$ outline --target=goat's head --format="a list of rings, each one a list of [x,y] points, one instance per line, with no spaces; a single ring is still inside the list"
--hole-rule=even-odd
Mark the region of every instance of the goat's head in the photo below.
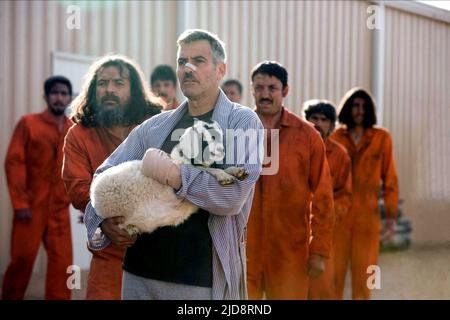
[[[209,123],[201,120],[195,119],[194,125],[186,129],[182,136],[180,138],[179,143],[172,151],[171,156],[177,163],[187,163],[209,167],[215,162],[221,161],[225,157],[223,142],[223,133],[221,128],[217,122],[213,121]]]

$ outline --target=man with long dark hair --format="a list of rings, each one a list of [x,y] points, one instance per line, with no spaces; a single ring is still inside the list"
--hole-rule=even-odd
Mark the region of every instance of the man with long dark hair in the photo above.
[[[371,293],[367,283],[370,273],[368,267],[376,265],[379,253],[380,225],[381,220],[378,205],[378,197],[381,181],[383,182],[382,186],[387,218],[386,229],[387,238],[393,237],[398,209],[399,192],[397,175],[394,160],[392,141],[389,132],[385,129],[374,127],[376,120],[375,105],[371,96],[366,90],[359,88],[353,88],[347,92],[340,103],[338,120],[343,126],[336,130],[331,137],[346,147],[352,161],[352,208],[350,213],[351,227],[351,235],[346,243],[341,243],[340,247],[336,248],[336,287],[338,298],[342,298],[348,262],[351,262],[352,284],[352,299],[370,299]]]
[[[47,253],[48,262],[45,295],[45,299],[70,299],[71,294],[66,284],[67,276],[66,270],[72,263],[72,247],[69,208],[70,202],[68,198],[60,175],[63,155],[62,151],[64,138],[72,123],[65,115],[65,111],[72,98],[72,86],[69,80],[62,76],[54,76],[47,79],[44,84],[45,98],[47,109],[41,113],[25,115],[19,121],[12,136],[5,161],[6,176],[14,214],[11,242],[11,261],[5,273],[2,289],[3,299],[23,299],[32,272],[35,259],[38,253],[41,242],[43,242]]]
[[[126,57],[112,55],[103,57],[93,64],[88,72],[82,92],[71,105],[73,110],[72,119],[76,123],[67,133],[64,149],[64,156],[63,178],[70,198],[74,207],[83,212],[90,200],[89,193],[92,178],[97,168],[120,144],[136,126],[152,116],[160,112],[160,107],[153,96],[149,91],[141,70],[135,63]],[[121,299],[122,268],[121,268],[124,252],[124,246],[132,244],[127,232],[119,229],[120,220],[114,218],[105,220],[101,226],[102,230],[114,230],[121,239],[120,243],[112,245],[100,251],[91,251],[93,255],[90,268],[87,291],[87,299]]]

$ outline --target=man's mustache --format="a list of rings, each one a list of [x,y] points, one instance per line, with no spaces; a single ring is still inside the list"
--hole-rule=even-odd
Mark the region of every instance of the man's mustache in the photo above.
[[[259,103],[269,102],[270,103],[274,102],[270,99],[261,99],[260,98]]]
[[[183,78],[183,82],[186,81],[193,81],[198,82],[196,78],[194,77],[192,73],[186,73]]]
[[[120,103],[120,98],[114,95],[110,94],[105,96],[101,99],[101,103],[105,103],[107,101],[114,101],[118,103]]]

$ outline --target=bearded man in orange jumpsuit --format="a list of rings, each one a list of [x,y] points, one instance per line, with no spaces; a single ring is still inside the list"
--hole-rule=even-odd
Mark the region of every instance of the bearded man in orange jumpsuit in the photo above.
[[[136,126],[151,116],[160,112],[160,105],[155,104],[155,99],[149,91],[141,70],[137,65],[126,57],[116,56],[105,56],[92,65],[88,72],[87,79],[82,92],[74,101],[72,118],[76,124],[68,132],[64,147],[64,163],[62,175],[70,198],[74,207],[83,213],[90,199],[89,193],[93,175],[97,168],[121,143]],[[87,288],[87,300],[98,299],[121,300],[122,262],[127,242],[122,245],[112,244],[103,250],[99,251],[91,251],[93,255],[91,262]],[[107,219],[101,226],[107,228],[109,224],[118,224],[115,218]]]
[[[256,185],[253,203],[248,225],[247,257],[248,261],[248,291],[250,299],[262,299],[264,292],[267,299],[308,299],[308,278],[319,276],[325,269],[325,259],[329,257],[334,219],[332,184],[325,152],[325,147],[320,135],[311,124],[301,119],[283,107],[283,99],[288,93],[287,70],[277,62],[266,61],[259,64],[251,71],[252,91],[255,101],[257,113],[267,131],[269,146],[265,153],[273,155],[279,152],[279,157],[271,164],[278,167],[278,172],[273,175],[262,173]]]
[[[395,232],[396,219],[398,211],[398,201],[399,197],[398,182],[394,160],[392,141],[391,137],[387,130],[380,128],[375,128],[376,121],[375,104],[369,93],[361,88],[353,88],[342,98],[338,120],[344,125],[335,131],[331,137],[346,147],[352,161],[352,179],[353,195],[352,208],[350,213],[351,225],[351,236],[345,244],[340,248],[336,258],[337,264],[341,266],[336,273],[336,288],[338,297],[342,298],[347,264],[350,260],[352,276],[352,299],[370,299],[371,294],[368,284],[368,280],[371,275],[369,266],[376,265],[379,253],[380,227],[380,214],[378,204],[378,195],[380,190],[381,180],[387,218],[386,229],[386,238],[391,238]]]
[[[69,211],[69,201],[60,175],[63,157],[62,149],[65,136],[72,123],[65,115],[65,110],[70,102],[72,94],[72,87],[70,81],[62,76],[55,76],[47,79],[44,84],[45,98],[47,109],[40,113],[23,116],[17,125],[13,134],[6,157],[5,168],[8,187],[14,212],[12,236],[11,241],[11,261],[5,273],[2,289],[2,299],[23,299],[31,276],[35,259],[42,240],[47,253],[47,269],[45,299],[70,299],[71,293],[66,284],[68,275],[66,271],[72,263],[72,244]]]
[[[348,214],[351,204],[352,191],[351,168],[351,160],[345,148],[340,144],[329,138],[334,129],[337,116],[335,108],[331,102],[324,100],[309,100],[304,103],[303,108],[307,120],[314,124],[315,128],[319,131],[325,143],[327,157],[333,184],[335,215],[335,226],[333,234],[333,249],[326,263],[325,271],[319,278],[310,280],[309,299],[319,300],[320,299],[335,299],[335,260],[336,250],[342,242],[346,242],[350,234],[348,218]]]

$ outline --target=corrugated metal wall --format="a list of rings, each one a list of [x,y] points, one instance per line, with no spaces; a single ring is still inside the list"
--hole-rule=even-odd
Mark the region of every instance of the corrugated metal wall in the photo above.
[[[81,2],[81,30],[66,29],[67,5],[57,1],[1,1],[0,6],[0,159],[3,166],[6,149],[14,126],[19,117],[27,113],[40,111],[45,106],[42,97],[42,83],[51,72],[51,52],[56,51],[93,56],[98,56],[112,51],[129,55],[139,63],[148,77],[152,68],[159,63],[175,64],[177,33],[187,27],[206,28],[218,34],[226,43],[229,56],[227,77],[238,77],[244,84],[244,104],[253,105],[249,85],[249,72],[257,62],[267,59],[280,61],[290,72],[290,92],[284,104],[299,115],[301,104],[306,99],[321,97],[336,101],[351,87],[357,85],[371,89],[372,33],[366,26],[368,1],[173,1]],[[449,194],[450,133],[448,128],[450,99],[448,86],[450,72],[448,58],[450,50],[449,25],[387,8],[386,17],[386,71],[384,124],[393,134],[400,179],[401,195],[406,201],[406,214],[413,219],[415,240],[449,240]],[[11,209],[2,168],[0,175],[0,272],[4,271],[8,261]]]
[[[413,240],[417,242],[438,242],[450,240],[450,111],[450,24],[433,20],[387,7],[386,12],[386,56],[384,125],[390,130],[393,136],[400,184],[401,197],[405,200],[405,213],[413,222]]]
[[[0,180],[0,270],[2,274],[9,260],[9,252],[12,212],[3,167],[5,155],[14,126],[22,115],[43,110],[45,103],[43,99],[43,82],[51,73],[51,54],[55,51],[65,52],[96,57],[111,52],[129,55],[140,64],[148,79],[151,69],[158,63],[168,63],[175,66],[176,56],[174,41],[176,37],[176,1],[170,1],[115,1],[93,2],[83,1],[78,3],[81,9],[81,19],[80,30],[66,28],[66,21],[72,12],[67,13],[68,2],[56,1],[0,1],[0,109],[1,115],[0,140],[0,159],[1,163]]]
[[[189,3],[191,12],[196,13],[186,26],[205,28],[218,34],[226,42],[229,56],[227,77],[234,77],[243,81],[245,93],[243,103],[249,105],[254,105],[250,93],[250,70],[261,60],[277,60],[285,66],[289,73],[290,92],[285,102],[286,106],[300,114],[301,103],[307,99],[321,97],[337,101],[348,88],[357,85],[370,87],[371,38],[370,30],[366,27],[367,11],[368,3],[360,1],[198,1]]]

